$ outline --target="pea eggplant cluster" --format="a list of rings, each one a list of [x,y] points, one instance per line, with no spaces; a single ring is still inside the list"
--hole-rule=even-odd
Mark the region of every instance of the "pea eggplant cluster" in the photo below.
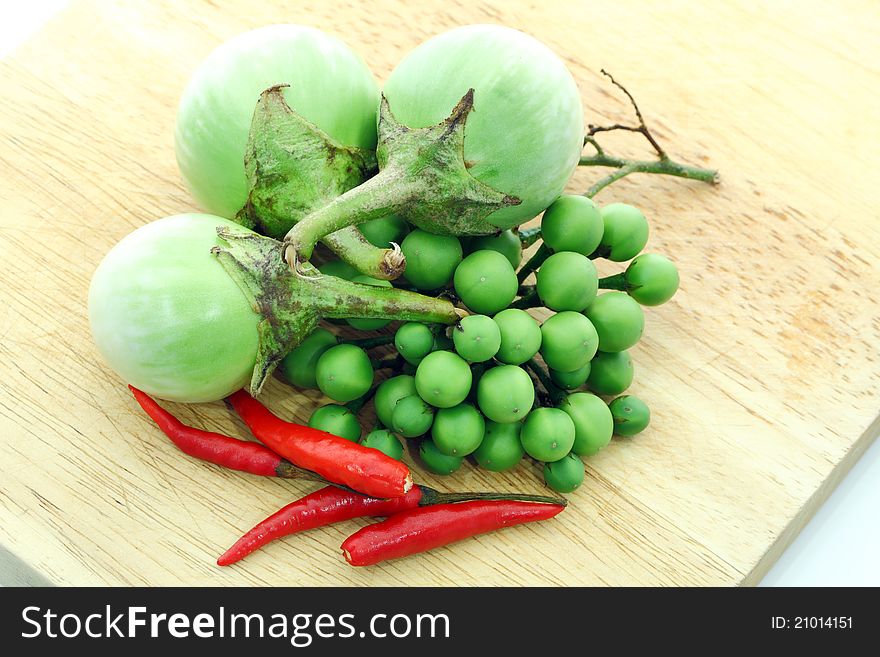
[[[396,221],[364,226],[371,233],[379,228],[390,241],[399,240],[408,264],[403,283],[427,294],[453,299],[469,313],[453,326],[418,322],[400,322],[393,334],[393,351],[380,359],[370,357],[370,350],[382,348],[386,340],[366,338],[342,341],[327,328],[319,328],[281,362],[280,370],[290,383],[301,388],[316,388],[337,402],[317,407],[309,420],[310,426],[332,432],[400,459],[405,451],[400,439],[411,442],[424,467],[435,474],[449,475],[461,468],[466,458],[490,472],[514,469],[527,457],[541,464],[546,484],[561,494],[575,491],[586,477],[582,461],[608,445],[613,435],[634,436],[649,426],[650,410],[639,397],[623,394],[634,381],[634,365],[629,351],[643,335],[645,320],[642,307],[665,304],[676,292],[680,280],[675,265],[662,255],[642,252],[649,238],[648,221],[637,208],[616,202],[601,208],[585,196],[561,195],[545,212],[539,227],[469,240],[433,235]],[[377,424],[362,438],[358,401],[374,387],[379,369],[391,374],[377,385],[373,402]],[[593,261],[601,258],[616,262],[631,261],[624,272],[600,279]],[[335,260],[320,267],[335,276],[356,276]],[[350,327],[372,330],[387,329],[385,320],[366,328],[351,319]],[[542,242],[522,265],[523,243],[531,245]]]
[[[365,565],[418,552],[493,529],[553,517],[566,506],[562,498],[521,494],[443,493],[415,483],[403,459],[406,443],[428,471],[448,476],[468,459],[490,471],[510,470],[528,457],[542,465],[546,484],[559,493],[573,492],[585,479],[583,460],[608,445],[614,433],[630,437],[646,429],[651,414],[642,400],[624,393],[633,381],[631,350],[645,330],[643,308],[670,300],[679,284],[677,268],[665,256],[642,252],[648,242],[648,223],[639,209],[619,202],[599,207],[588,197],[636,168],[607,177],[583,196],[562,193],[576,167],[617,163],[597,143],[593,125],[586,134],[581,94],[562,60],[543,44],[521,32],[497,25],[464,26],[433,37],[402,58],[381,90],[364,61],[346,44],[312,27],[275,25],[242,34],[221,45],[199,66],[182,95],[175,131],[176,154],[183,180],[204,213],[183,213],[148,222],[118,242],[96,268],[89,291],[89,316],[95,345],[110,367],[129,385],[137,401],[182,452],[254,475],[309,479],[326,485],[265,519],[217,561],[227,566],[275,538],[358,516],[387,516],[350,537],[341,548],[350,564]],[[260,444],[187,427],[161,408],[154,398],[187,403],[227,401]],[[333,402],[314,409],[307,427],[280,420],[256,399],[268,378],[276,374],[295,388],[317,388]],[[641,170],[708,181],[715,174],[676,163],[662,153],[659,163]],[[625,271],[600,279],[593,261],[630,262]],[[377,421],[363,436],[361,410],[372,404]],[[581,154],[588,142],[603,156],[599,161]],[[522,226],[543,212],[540,228]]]

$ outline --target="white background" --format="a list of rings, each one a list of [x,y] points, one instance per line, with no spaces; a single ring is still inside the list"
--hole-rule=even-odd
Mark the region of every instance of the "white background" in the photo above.
[[[880,440],[870,448],[764,579],[762,586],[804,586],[809,585],[880,586],[880,477]],[[67,4],[64,0],[31,0],[25,3],[0,0],[0,58],[5,57]]]

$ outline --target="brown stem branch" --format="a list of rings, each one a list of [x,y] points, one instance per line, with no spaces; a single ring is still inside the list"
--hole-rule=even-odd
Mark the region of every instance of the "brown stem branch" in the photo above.
[[[668,159],[668,155],[653,136],[650,131],[645,122],[639,107],[631,93],[609,73],[605,69],[601,69],[601,73],[610,79],[613,85],[620,89],[627,97],[632,105],[637,117],[639,121],[639,125],[634,127],[617,124],[613,126],[603,127],[591,126],[587,136],[592,136],[598,132],[602,132],[614,130],[624,130],[641,133],[657,152],[658,156],[661,160]]]
[[[635,100],[629,91],[602,68],[601,73],[608,77],[627,97],[632,105],[639,123],[636,127],[619,123],[607,126],[589,125],[587,133],[584,138],[584,145],[589,144],[596,150],[594,155],[580,157],[579,166],[597,166],[614,168],[614,171],[595,183],[585,192],[585,196],[592,197],[609,185],[632,173],[648,173],[675,176],[717,184],[719,180],[717,171],[683,164],[672,160],[651,133]],[[640,133],[649,142],[658,155],[657,160],[634,160],[610,156],[601,146],[595,136],[601,132],[626,131]]]

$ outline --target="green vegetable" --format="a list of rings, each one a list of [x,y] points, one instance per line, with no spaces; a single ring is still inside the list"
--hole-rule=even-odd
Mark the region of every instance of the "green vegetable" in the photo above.
[[[246,386],[251,378],[257,354],[259,317],[240,288],[210,253],[211,247],[220,244],[216,231],[218,225],[239,228],[231,222],[208,215],[189,214],[171,217],[143,226],[127,236],[106,255],[93,276],[89,292],[89,314],[93,340],[107,363],[128,383],[154,397],[181,402],[203,402],[221,399]]]
[[[444,286],[450,281],[457,266],[462,260],[462,248],[458,238],[434,234],[421,230],[414,230],[406,236],[401,244],[401,248],[406,260],[405,277],[417,289],[431,290]]]
[[[644,328],[644,314],[639,304],[627,294],[620,292],[608,292],[598,296],[585,312],[586,316],[594,326],[598,336],[598,350],[608,352],[619,352],[630,348],[638,342],[642,335]]]
[[[564,458],[571,450],[575,440],[575,427],[571,418],[560,409],[543,407],[533,410],[524,421],[520,436],[523,448],[528,455],[537,460],[545,462],[552,462]]]
[[[327,404],[316,409],[312,414],[308,422],[308,426],[317,429],[342,437],[354,442],[358,441],[361,435],[361,427],[355,414],[349,409],[344,406],[333,404]]]
[[[465,317],[454,327],[452,336],[456,352],[467,361],[476,362],[484,362],[495,356],[501,346],[501,333],[497,323],[485,315],[470,315]]]
[[[592,254],[600,244],[604,230],[604,222],[598,207],[591,199],[581,195],[562,195],[545,212],[541,221],[541,236],[545,244],[554,252],[570,251],[586,256]]]
[[[202,208],[279,239],[301,218],[366,180],[375,171],[376,113],[379,97],[376,81],[362,60],[341,41],[313,28],[294,25],[275,25],[244,33],[217,47],[199,67],[185,89],[178,110],[175,138],[177,159],[184,180]],[[365,274],[384,279],[398,276],[404,262],[396,250],[375,248],[354,227],[321,237],[330,248]]]
[[[434,344],[434,334],[427,325],[415,322],[409,322],[401,325],[395,334],[394,343],[399,354],[409,363],[417,366],[425,356],[432,351]]]
[[[420,445],[419,454],[423,463],[429,471],[439,475],[450,475],[460,468],[463,461],[462,457],[447,455],[440,451],[434,443],[430,440],[424,440]]]
[[[580,487],[585,477],[585,471],[583,463],[579,457],[571,453],[561,459],[554,462],[546,463],[543,469],[543,473],[545,481],[551,488],[560,493],[570,493]]]
[[[483,439],[485,428],[485,422],[481,414],[470,404],[463,403],[453,407],[439,409],[436,413],[431,431],[433,441],[438,450],[448,455],[461,457],[470,454],[479,446]]]
[[[375,246],[383,248],[388,248],[393,243],[400,244],[409,231],[409,226],[405,220],[395,215],[391,215],[384,217],[364,222],[359,227],[364,236],[369,242]]]
[[[579,92],[564,64],[543,45],[523,33],[503,27],[482,25],[457,28],[421,45],[401,61],[387,81],[380,109],[381,136],[376,150],[380,174],[309,215],[287,234],[292,265],[308,261],[318,240],[338,230],[394,212],[420,228],[441,235],[488,235],[512,227],[542,211],[558,196],[578,163],[583,143],[583,121]]]
[[[381,429],[375,429],[365,436],[360,442],[361,445],[379,450],[391,458],[398,460],[402,459],[403,455],[403,447],[400,441],[394,434],[387,430]]]
[[[516,296],[518,285],[516,274],[509,262],[503,255],[495,251],[485,250],[472,253],[459,264],[454,273],[454,288],[462,301],[472,312],[491,315],[507,307]]]
[[[635,258],[628,267],[625,273],[626,292],[642,305],[651,306],[661,305],[673,297],[679,286],[679,275],[676,266],[667,258],[658,254],[642,254]]]
[[[389,320],[385,319],[348,319],[347,323],[354,328],[359,330],[366,331],[377,330],[383,328],[389,324]],[[366,275],[356,275],[349,280],[355,282],[378,287],[393,287],[389,281],[377,279]]]
[[[341,145],[374,150],[376,142],[376,114],[379,94],[375,79],[362,59],[340,40],[316,29],[297,25],[273,25],[243,33],[223,43],[209,55],[194,73],[183,93],[178,110],[175,137],[177,158],[183,179],[201,207],[211,213],[232,219],[245,204],[249,189],[243,163],[256,101],[262,92],[273,85],[288,84],[283,93],[285,100],[298,113]]]
[[[480,410],[489,420],[500,423],[516,422],[526,417],[530,412],[534,403],[535,393],[533,384],[527,373],[519,367],[512,365],[505,365],[492,368],[484,373],[479,381],[477,389],[477,399]]]
[[[416,388],[422,399],[434,406],[440,408],[448,408],[460,404],[466,397],[470,389],[472,378],[470,367],[462,358],[452,352],[444,351],[436,351],[425,357],[418,366],[415,377]]]
[[[416,394],[399,400],[392,411],[392,428],[406,438],[413,438],[425,434],[430,428],[434,419],[434,409]]]
[[[541,266],[536,275],[538,295],[546,307],[558,311],[583,311],[595,299],[598,287],[598,277],[595,266],[587,257],[578,253],[565,251],[551,255]]]
[[[488,470],[498,472],[508,470],[516,466],[521,460],[524,454],[520,438],[522,424],[517,422],[501,424],[489,420],[485,427],[485,434],[479,446],[472,454],[479,465]]]
[[[322,274],[305,264],[306,275],[294,275],[282,260],[282,243],[260,236],[229,221],[212,215],[187,214],[164,218],[141,227],[119,242],[106,256],[93,275],[89,295],[89,314],[94,341],[107,362],[126,382],[154,397],[183,402],[201,402],[222,399],[246,385],[255,396],[279,362],[316,329],[320,318],[376,318],[423,321],[430,323],[455,323],[460,316],[450,302],[397,289],[373,287]]]
[[[492,188],[521,200],[520,205],[499,210],[486,217],[486,221],[503,229],[510,228],[540,213],[558,197],[578,163],[583,141],[583,114],[578,89],[563,62],[544,45],[522,32],[495,25],[471,25],[450,30],[422,44],[403,59],[388,78],[383,91],[397,120],[412,128],[431,126],[442,122],[470,88],[474,89],[474,102],[477,110],[467,117],[464,161],[474,163],[467,171],[478,180]]]
[[[609,405],[614,423],[614,433],[621,436],[633,436],[643,431],[650,424],[650,408],[640,399],[632,395],[626,395],[615,399]]]
[[[514,269],[518,268],[522,260],[522,253],[523,247],[519,235],[512,230],[508,229],[503,231],[496,235],[491,235],[469,238],[465,243],[466,252],[471,253],[483,250],[490,250],[499,252],[506,257]]]
[[[322,274],[329,276],[333,276],[347,280],[351,280],[359,275],[359,271],[343,260],[331,260],[319,266],[318,269]]]
[[[373,382],[374,374],[369,356],[362,348],[349,344],[339,344],[327,350],[318,360],[316,370],[316,380],[319,388],[325,395],[338,402],[349,402],[362,396],[369,390]]]
[[[316,328],[305,340],[282,360],[279,366],[284,376],[291,384],[303,388],[317,388],[316,369],[318,359],[331,347],[337,344],[337,337],[324,328]]]
[[[535,355],[541,347],[542,334],[538,323],[524,310],[509,308],[495,315],[493,319],[500,329],[501,337],[501,344],[496,357],[502,362],[517,365],[525,362]]]
[[[604,229],[602,239],[598,251],[612,261],[622,262],[634,258],[646,245],[649,232],[648,222],[642,212],[633,206],[621,203],[613,203],[600,208],[604,224]]]
[[[595,354],[599,343],[598,333],[588,318],[579,313],[570,311],[565,311],[556,314],[547,319],[540,328],[542,334],[541,353],[549,368],[562,372],[570,372],[579,370],[589,363]]]
[[[598,394],[605,395],[616,395],[622,393],[631,385],[634,375],[633,360],[627,351],[621,352],[598,352],[591,362],[591,370],[587,382],[591,390]]]
[[[556,385],[565,390],[572,390],[580,387],[585,384],[589,376],[591,367],[591,363],[589,362],[580,368],[569,372],[563,372],[550,368],[549,373],[551,379]]]
[[[610,443],[614,427],[612,414],[608,406],[601,398],[589,393],[581,392],[568,395],[559,408],[571,417],[575,427],[575,440],[571,451],[580,456],[591,456]]]
[[[393,427],[392,418],[393,411],[398,402],[405,397],[417,395],[414,376],[399,375],[384,381],[378,386],[374,399],[374,406],[377,418],[385,427]]]

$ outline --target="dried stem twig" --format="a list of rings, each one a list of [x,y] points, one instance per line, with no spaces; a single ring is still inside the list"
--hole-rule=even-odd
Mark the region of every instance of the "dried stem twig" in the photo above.
[[[632,105],[638,120],[638,125],[615,124],[606,126],[589,125],[584,140],[585,145],[590,144],[596,152],[592,155],[580,157],[579,165],[609,167],[617,169],[597,182],[585,192],[585,196],[592,197],[607,186],[632,173],[647,173],[676,176],[715,184],[719,182],[718,171],[690,166],[672,160],[647,127],[641,111],[631,93],[602,68],[601,73],[609,78],[613,84],[625,94]],[[656,152],[658,156],[656,160],[633,160],[611,156],[604,149],[596,138],[597,134],[613,131],[625,131],[639,133],[645,138]]]

